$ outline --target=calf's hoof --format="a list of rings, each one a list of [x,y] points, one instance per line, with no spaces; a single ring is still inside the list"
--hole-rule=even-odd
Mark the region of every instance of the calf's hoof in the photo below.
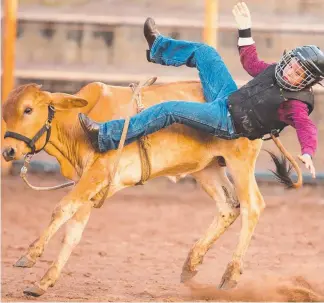
[[[46,291],[42,289],[35,285],[36,286],[26,288],[23,292],[25,295],[34,297],[38,297],[44,294],[45,292]]]
[[[218,288],[221,289],[226,290],[231,289],[237,286],[238,282],[234,280],[228,280],[222,279],[220,283]]]
[[[193,270],[195,271],[191,271],[189,270],[184,268],[182,271],[180,278],[180,282],[183,283],[185,283],[191,280],[198,272],[199,271]]]
[[[32,260],[31,260],[25,256],[22,256],[13,266],[17,267],[30,268],[34,266],[36,262]]]
[[[241,274],[242,274],[241,268],[241,264],[238,262],[234,261],[234,262],[229,263],[225,272],[222,277],[222,279],[219,286],[220,289],[230,289],[236,287],[237,284]]]

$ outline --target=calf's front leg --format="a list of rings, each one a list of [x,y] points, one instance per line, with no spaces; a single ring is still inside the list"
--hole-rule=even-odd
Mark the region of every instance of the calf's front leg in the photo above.
[[[56,261],[54,261],[48,270],[39,283],[35,283],[35,286],[28,288],[24,290],[24,294],[31,296],[37,297],[45,293],[48,287],[53,287],[56,281],[57,281],[64,266],[68,260],[73,250],[80,241],[82,236],[82,234],[90,216],[92,205],[88,203],[80,207],[74,215],[67,223],[66,228],[66,232],[63,241],[63,245]]]
[[[95,169],[93,173],[88,172],[83,176],[69,194],[62,199],[55,207],[49,224],[38,239],[33,242],[29,247],[26,254],[21,257],[14,265],[17,267],[32,267],[43,252],[45,247],[53,236],[65,222],[67,222],[78,210],[84,204],[92,204],[91,198],[109,183],[107,179],[108,173],[102,169]]]
[[[13,266],[20,267],[33,267],[37,260],[42,254],[44,250],[45,245],[47,245],[49,241],[62,225],[74,215],[82,204],[82,202],[78,201],[71,201],[67,196],[56,206],[52,214],[50,223],[38,239],[33,242],[29,247],[26,254],[21,257]]]

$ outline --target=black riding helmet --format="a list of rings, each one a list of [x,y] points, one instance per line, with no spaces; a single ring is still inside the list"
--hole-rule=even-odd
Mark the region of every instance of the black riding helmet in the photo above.
[[[317,46],[313,45],[306,45],[308,46],[298,47],[293,50],[293,54],[298,58],[307,69],[311,71],[314,76],[318,79],[323,79],[324,77],[324,55],[323,53]]]
[[[275,75],[277,81],[280,86],[285,89],[293,91],[297,91],[314,85],[324,79],[324,54],[317,46],[313,45],[305,45],[307,46],[298,47],[289,52],[285,53],[278,63],[276,68]],[[293,85],[286,80],[283,76],[283,71],[286,66],[290,64],[293,59],[297,60],[297,61],[306,75],[305,79],[297,85]]]

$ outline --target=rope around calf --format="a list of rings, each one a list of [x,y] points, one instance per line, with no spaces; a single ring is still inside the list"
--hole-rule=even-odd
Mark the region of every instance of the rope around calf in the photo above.
[[[148,152],[150,147],[150,142],[148,138],[148,136],[144,136],[139,139],[139,149],[141,160],[141,180],[135,185],[143,185],[149,179],[151,172],[151,164],[150,164]],[[139,91],[135,96],[137,105],[137,113],[138,113],[142,112],[145,108],[144,104],[142,102],[142,98],[141,91]],[[143,85],[145,86],[149,86],[153,84],[154,84],[157,79],[157,77],[152,77]],[[130,86],[133,90],[135,95],[135,92],[136,85],[132,83]]]
[[[117,151],[115,160],[113,170],[108,183],[106,192],[103,197],[99,202],[99,203],[93,206],[96,208],[100,208],[103,204],[107,197],[108,196],[110,187],[114,179],[121,156],[124,145],[125,142],[128,129],[131,116],[131,113],[132,105],[135,98],[137,100],[137,104],[140,109],[140,110],[144,110],[139,107],[140,104],[138,103],[140,99],[138,97],[141,91],[142,87],[149,85],[155,82],[156,78],[153,80],[151,80],[155,78],[153,78],[146,81],[141,81],[135,88],[135,90],[133,87],[133,93],[132,98],[130,102],[130,106],[128,110],[128,114],[126,118],[125,117],[125,121],[121,137]]]
[[[38,191],[43,191],[54,190],[63,188],[75,185],[75,182],[73,181],[54,186],[44,187],[33,186],[32,183],[31,185],[27,179],[27,174],[29,165],[32,158],[33,154],[27,154],[24,159],[24,164],[20,172],[20,176],[27,185],[32,189]]]

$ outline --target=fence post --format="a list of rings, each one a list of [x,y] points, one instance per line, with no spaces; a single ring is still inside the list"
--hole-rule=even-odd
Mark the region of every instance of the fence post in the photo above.
[[[205,0],[205,14],[204,35],[204,42],[215,48],[217,48],[218,41],[218,18],[219,4],[218,0]]]
[[[3,39],[2,44],[2,68],[3,72],[2,77],[2,88],[1,94],[2,102],[6,99],[9,93],[14,87],[14,79],[15,57],[15,44],[16,40],[17,20],[17,10],[18,0],[4,0],[4,14],[3,18],[4,24],[2,39]],[[10,171],[11,163],[5,162],[3,158],[1,160],[1,168],[2,174],[6,174]],[[5,124],[2,118],[1,123],[2,128],[1,135],[1,140],[3,144],[3,137],[5,130]]]

